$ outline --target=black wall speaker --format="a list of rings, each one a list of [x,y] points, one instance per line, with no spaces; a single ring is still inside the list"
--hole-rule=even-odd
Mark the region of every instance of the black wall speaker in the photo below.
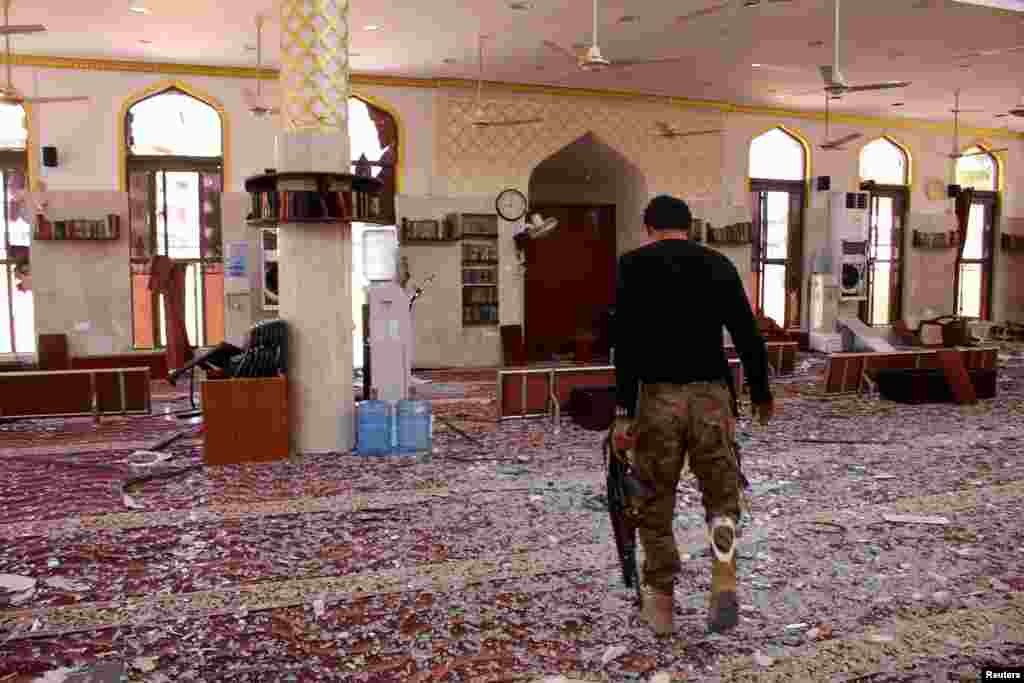
[[[58,167],[58,155],[57,148],[52,146],[44,146],[42,149],[42,162],[45,167]]]
[[[958,197],[961,191],[961,186],[956,184],[952,184],[947,186],[947,196],[950,198],[954,198]]]
[[[817,182],[816,189],[819,191],[826,191],[830,190],[831,184],[830,180],[830,176],[817,176]]]

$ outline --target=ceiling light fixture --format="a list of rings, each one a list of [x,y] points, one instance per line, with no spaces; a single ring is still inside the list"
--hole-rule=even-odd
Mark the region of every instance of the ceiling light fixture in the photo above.
[[[129,11],[139,14],[150,14],[150,10],[146,7],[141,5],[133,5],[129,7]]]
[[[894,103],[890,106],[897,107],[901,107],[905,105],[905,103],[903,102],[896,102],[898,103]]]
[[[758,68],[762,66],[760,63],[754,63],[750,65],[755,68]]]
[[[379,25],[370,24],[372,25],[368,25],[364,26],[364,30],[369,31],[376,31],[380,29]]]
[[[624,15],[618,19],[619,23],[634,23],[639,21],[639,16],[635,15]]]
[[[514,1],[507,4],[508,8],[513,10],[520,11],[525,11],[533,8],[531,2]]]

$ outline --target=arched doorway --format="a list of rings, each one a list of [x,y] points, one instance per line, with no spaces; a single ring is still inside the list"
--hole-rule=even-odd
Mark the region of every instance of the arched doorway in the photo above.
[[[906,150],[886,136],[867,143],[862,149],[860,156],[860,183],[869,183],[870,191],[868,293],[867,300],[860,304],[860,317],[868,325],[888,325],[902,317],[904,227],[909,203],[910,158]]]
[[[191,346],[212,346],[224,340],[224,294],[220,198],[223,188],[223,170],[225,166],[225,124],[223,110],[215,101],[178,82],[160,84],[129,100],[123,119],[125,175],[130,201],[130,250],[132,294],[133,344],[136,348],[161,348],[167,343],[161,294],[148,290],[150,259],[158,254],[186,264],[186,327]]]
[[[29,274],[31,229],[26,208],[22,197],[27,188],[27,159],[28,137],[27,113],[21,105],[0,104],[0,183],[3,189],[3,221],[0,225],[0,354],[36,352],[34,307]]]
[[[639,245],[642,235],[640,222],[644,205],[648,199],[647,185],[642,172],[622,155],[592,134],[586,134],[539,163],[532,172],[528,188],[531,210],[559,220],[559,227],[545,239],[526,242],[523,257],[525,263],[523,331],[528,358],[534,361],[545,361],[567,357],[575,351],[577,335],[595,336],[593,352],[603,356],[610,346],[609,313],[614,305],[618,246]]]
[[[801,319],[803,268],[803,226],[809,156],[807,143],[780,125],[756,137],[750,143],[749,175],[755,221],[752,254],[752,291],[755,297],[755,309],[785,328],[799,327]]]
[[[992,284],[995,224],[999,205],[1000,165],[995,156],[984,147],[975,146],[963,151],[966,156],[957,159],[955,172],[956,184],[975,189],[970,209],[967,234],[957,280],[956,305],[957,315],[988,320],[991,314]]]

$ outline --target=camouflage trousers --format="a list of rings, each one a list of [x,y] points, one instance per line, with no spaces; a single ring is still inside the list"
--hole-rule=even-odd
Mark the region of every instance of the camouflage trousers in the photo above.
[[[741,490],[738,465],[733,446],[735,423],[731,408],[731,395],[725,383],[702,382],[689,384],[643,384],[634,427],[637,439],[634,451],[634,472],[653,494],[635,501],[639,519],[639,534],[645,556],[643,574],[646,585],[662,592],[672,592],[675,574],[682,568],[673,533],[673,521],[678,481],[687,462],[697,480],[708,523],[715,516],[728,517],[738,523],[741,512]]]

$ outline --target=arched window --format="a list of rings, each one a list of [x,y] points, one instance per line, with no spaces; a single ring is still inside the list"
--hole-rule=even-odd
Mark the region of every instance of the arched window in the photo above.
[[[184,84],[176,83],[159,85],[131,101],[124,120],[124,145],[131,217],[130,225],[134,346],[138,348],[164,347],[167,333],[162,295],[148,290],[151,257],[161,255],[186,264],[185,319],[190,345],[211,346],[224,340],[224,297],[220,200],[223,182],[224,122],[222,108],[207,97],[196,94]]]
[[[902,317],[903,229],[908,205],[909,157],[905,150],[888,138],[883,137],[866,144],[860,153],[860,176],[862,181],[873,181],[869,220],[869,267],[867,275],[867,299],[860,304],[860,318],[869,325],[888,325]]]
[[[803,227],[803,211],[806,189],[805,184],[808,162],[806,145],[798,138],[780,126],[755,137],[750,144],[749,168],[754,216],[752,259],[752,290],[756,310],[785,328],[799,327],[801,322]]]
[[[991,298],[993,263],[993,250],[996,208],[998,199],[999,169],[997,160],[986,148],[975,146],[963,151],[964,156],[956,160],[956,184],[975,189],[969,213],[967,234],[958,273],[956,298],[958,315],[983,319],[989,319],[991,312]]]
[[[994,157],[985,149],[975,146],[964,151],[964,156],[956,160],[956,184],[965,187],[971,187],[976,190],[994,192],[998,190],[998,165]]]
[[[904,150],[887,138],[882,137],[869,143],[862,149],[860,157],[860,178],[864,181],[870,180],[882,185],[906,185],[908,178],[908,159]]]
[[[755,138],[750,145],[749,178],[800,181],[804,181],[806,176],[806,168],[805,149],[802,143],[790,133],[781,128],[775,128]]]
[[[31,234],[30,215],[23,197],[28,185],[26,180],[28,131],[26,111],[21,105],[0,104],[0,178],[3,190],[4,211],[0,225],[0,354],[36,352],[36,342],[34,319],[34,310],[29,271],[29,257]]]

